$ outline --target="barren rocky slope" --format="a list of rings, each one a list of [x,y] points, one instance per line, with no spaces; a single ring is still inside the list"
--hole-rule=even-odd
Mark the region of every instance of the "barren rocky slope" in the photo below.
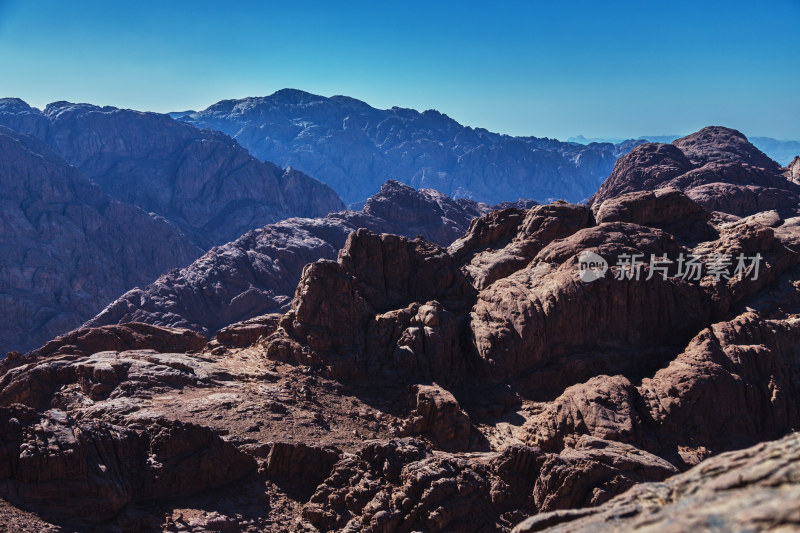
[[[25,356],[13,354],[0,366],[0,466],[0,498],[69,530],[393,531],[508,531],[529,515],[602,505],[639,483],[666,480],[714,455],[782,437],[800,427],[800,287],[800,225],[771,211],[735,220],[714,216],[678,189],[660,189],[610,198],[594,208],[564,203],[495,211],[473,221],[467,233],[446,249],[425,240],[359,230],[350,234],[336,260],[320,260],[305,267],[289,311],[229,326],[210,342],[198,333],[141,323],[81,329]],[[703,465],[665,485],[645,485],[595,510],[543,516],[536,530],[569,519],[602,520],[653,492],[671,491],[676,502],[692,487],[714,482],[720,491],[780,489],[780,501],[789,505],[798,480],[790,471],[796,438]],[[700,255],[700,279],[685,279],[673,266],[629,279],[618,262],[632,252],[672,257],[690,252]],[[759,274],[714,278],[713,253],[762,257]],[[583,281],[577,258],[588,249],[604,257],[611,267],[595,281]],[[702,515],[712,493],[698,487],[686,524]],[[762,513],[761,526],[792,523],[791,507],[778,507],[782,514]],[[763,476],[752,463],[765,454],[775,460],[761,461]],[[751,518],[727,517],[733,525]]]
[[[552,533],[575,532],[680,532],[713,529],[719,531],[795,531],[800,529],[800,487],[797,480],[800,476],[800,435],[794,433],[781,440],[762,444],[741,451],[731,452],[711,459],[683,474],[673,477],[663,483],[648,483],[640,485],[604,505],[595,508],[545,513],[527,520],[514,529],[514,533],[528,533],[547,531]]]
[[[786,177],[793,175],[791,166],[783,169],[754,146],[738,131],[721,127],[707,127],[693,134],[676,140],[671,144],[648,143],[637,147],[619,160],[610,176],[589,201],[589,205],[597,204],[609,198],[632,191],[671,187],[680,189],[707,209],[741,216],[772,209],[795,211],[800,197],[800,186],[794,181],[787,181]]]
[[[544,138],[508,136],[463,126],[447,116],[433,110],[421,112],[396,107],[386,110],[376,109],[361,101],[344,96],[324,97],[297,90],[285,89],[266,97],[221,101],[200,112],[180,115],[179,120],[221,131],[235,138],[258,158],[302,170],[328,184],[348,203],[359,203],[376,192],[386,179],[392,178],[417,188],[431,188],[455,198],[465,197],[489,203],[529,198],[540,201],[558,198],[579,202],[589,197],[611,171],[617,158],[641,141],[631,141],[619,144],[595,143],[586,146]]]
[[[334,259],[350,232],[362,227],[378,233],[393,233],[413,237],[419,235],[442,245],[447,245],[464,233],[473,219],[490,211],[490,206],[465,199],[453,200],[433,190],[418,191],[394,181],[387,181],[377,194],[369,199],[362,210],[333,213],[321,219],[293,218],[252,231],[233,242],[213,249],[189,266],[164,275],[143,289],[136,288],[123,295],[85,325],[98,326],[135,321],[166,326],[185,327],[213,335],[222,327],[267,313],[287,311],[304,265],[319,259]],[[520,201],[517,206],[527,206],[534,202]]]
[[[145,213],[141,209],[113,200],[40,141],[0,126],[0,207],[2,211],[0,226],[0,351],[33,349],[57,335],[76,327],[103,308],[111,298],[130,287],[149,282],[162,272],[187,264],[201,254],[201,250],[191,245],[181,232],[162,218]]]
[[[337,195],[327,186],[297,171],[280,168],[271,163],[258,161],[228,136],[177,122],[167,115],[64,102],[52,103],[43,111],[30,107],[20,99],[0,99],[0,124],[42,140],[86,177],[98,183],[107,194],[116,199],[162,216],[181,229],[195,245],[205,250],[212,246],[228,242],[248,231],[293,216],[323,216],[344,207]]]

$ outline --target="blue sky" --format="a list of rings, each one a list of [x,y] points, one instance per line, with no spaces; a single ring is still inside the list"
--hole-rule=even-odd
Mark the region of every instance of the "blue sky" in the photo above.
[[[625,137],[690,132],[710,123],[734,127],[750,135],[800,139],[800,39],[797,34],[800,0],[729,1],[509,2],[348,2],[344,7],[332,2],[204,2],[125,2],[0,0],[0,96],[17,96],[38,107],[59,99],[163,112],[205,107],[221,99],[266,95],[286,86],[325,95],[346,94],[382,108],[395,105],[420,109],[436,109],[465,124],[511,134],[565,138],[572,135]]]

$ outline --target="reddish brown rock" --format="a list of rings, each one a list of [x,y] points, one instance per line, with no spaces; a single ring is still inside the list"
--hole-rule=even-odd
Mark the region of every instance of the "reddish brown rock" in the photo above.
[[[782,174],[779,166],[747,141],[746,137],[736,130],[718,127],[707,127],[691,135],[674,141],[672,145],[654,144],[640,145],[618,160],[612,173],[589,201],[590,205],[598,205],[604,201],[629,192],[671,187],[680,189],[709,211],[720,211],[740,216],[771,209],[778,209],[788,212],[796,212],[800,201],[800,187]]]
[[[231,482],[253,470],[255,462],[206,428],[161,420],[144,420],[129,427],[120,427],[97,421],[77,421],[64,411],[52,410],[42,415],[28,408],[18,407],[0,408],[0,424],[3,428],[0,458],[0,489],[3,497],[18,505],[54,516],[63,515],[89,522],[99,522],[114,517],[131,502],[190,494]]]
[[[602,375],[595,377],[584,383],[574,385],[566,389],[562,395],[547,404],[545,408],[525,425],[530,428],[526,440],[527,444],[549,451],[557,451],[567,447],[574,447],[578,438],[583,435],[590,435],[596,438],[627,443],[640,443],[642,418],[637,409],[638,392],[632,383],[623,376],[610,376]]]
[[[559,455],[545,454],[536,449],[516,446],[499,453],[484,454],[467,457],[428,451],[418,441],[402,439],[383,444],[370,444],[353,457],[347,457],[338,463],[330,477],[322,483],[303,509],[303,518],[320,530],[399,531],[488,531],[507,530],[523,511],[548,510],[576,504],[599,504],[631,487],[635,483],[647,480],[662,480],[677,471],[663,460],[625,445],[593,439],[581,439],[578,447]]]
[[[685,473],[671,478],[662,483],[644,483],[599,507],[546,513],[531,517],[514,528],[514,533],[550,532],[661,531],[672,533],[707,529],[710,524],[723,531],[788,531],[800,528],[800,514],[797,507],[800,490],[798,486],[800,458],[800,438],[796,433],[778,441],[765,443],[740,451],[727,453],[710,459]]]
[[[159,354],[148,350],[138,351],[134,350],[125,352],[105,351],[84,357],[77,355],[64,355],[35,359],[7,371],[0,378],[0,405],[8,406],[19,402],[36,408],[60,407],[69,400],[70,392],[76,392],[75,387],[90,399],[95,401],[107,398],[144,396],[167,389],[180,389],[188,385],[201,386],[211,383],[215,375],[208,365],[186,354]]]
[[[216,333],[215,340],[224,345],[242,347],[251,345],[257,342],[260,338],[265,338],[275,332],[279,325],[281,314],[267,314],[227,326]]]
[[[666,461],[632,446],[591,437],[583,436],[576,443],[574,448],[567,448],[557,455],[546,456],[535,484],[533,495],[536,508],[542,512],[575,507],[591,507],[599,505],[639,483],[646,481],[659,481],[677,473],[677,469]]]
[[[408,435],[427,435],[439,449],[450,451],[465,450],[469,448],[473,429],[468,415],[463,411],[452,393],[435,385],[414,385],[414,392],[416,396],[416,407],[409,415],[407,422],[401,433]]]
[[[129,323],[121,325],[106,326],[94,328],[81,328],[56,338],[31,354],[37,357],[44,357],[63,354],[90,355],[102,351],[118,351],[142,349],[150,349],[160,352],[189,353],[202,351],[208,341],[204,336],[192,330],[160,327],[142,323]]]
[[[615,272],[609,271],[603,279],[588,283],[579,280],[577,257],[585,250],[593,250],[613,265],[619,255],[636,253],[677,256],[680,249],[669,234],[641,226],[614,222],[578,231],[571,236],[546,246],[527,267],[481,291],[471,314],[471,326],[478,354],[488,363],[495,375],[509,376],[529,371],[560,358],[583,353],[603,352],[635,347],[640,352],[680,344],[691,338],[698,323],[707,323],[711,303],[698,287],[673,278],[654,277],[650,280],[613,280]],[[601,373],[647,364],[645,355],[635,359],[614,361],[604,369],[592,369]],[[569,372],[548,385],[555,388],[568,385],[570,380],[578,378],[580,372]],[[650,364],[659,364],[657,357]]]
[[[749,142],[743,134],[734,129],[716,126],[709,126],[687,136],[675,140],[672,144],[680,149],[693,164],[701,166],[707,163],[720,161],[742,163],[772,171],[778,170],[778,165]]]
[[[800,413],[794,400],[800,392],[797,387],[800,365],[796,348],[800,337],[800,324],[796,318],[783,321],[766,321],[754,314],[746,313],[729,322],[719,323],[700,333],[676,359],[649,379],[644,379],[639,388],[647,410],[647,415],[658,428],[659,454],[679,463],[695,464],[710,454],[752,444],[761,440],[778,437],[800,426]]]
[[[627,222],[662,229],[672,234],[684,242],[693,243],[705,240],[713,240],[716,236],[713,228],[708,222],[712,216],[696,202],[678,190],[668,188],[651,191],[641,191],[621,195],[595,205],[595,218],[598,224],[609,222]]]
[[[791,163],[785,168],[784,175],[791,181],[796,183],[800,183],[800,156],[795,156]]]
[[[512,224],[489,217],[482,219],[482,224],[477,224],[461,239],[453,243],[449,249],[450,253],[465,263],[464,272],[477,289],[484,289],[498,279],[504,278],[526,266],[546,245],[555,240],[565,238],[590,225],[591,221],[591,213],[586,207],[556,201],[552,204],[533,207],[526,213],[525,217],[516,227],[516,232],[506,245],[506,238],[501,237],[495,240],[491,246],[480,245],[488,236],[497,233],[503,234]],[[513,213],[507,213],[507,218],[513,218]]]
[[[412,238],[419,235],[444,247],[463,234],[472,219],[492,210],[487,205],[462,199],[456,201],[430,190],[418,191],[389,179],[378,193],[369,199],[361,211],[341,211],[319,219],[293,218],[249,232],[232,242],[212,249],[188,267],[170,272],[143,288],[131,290],[106,307],[99,315],[87,322],[86,326],[97,326],[136,321],[168,326],[190,328],[210,336],[226,326],[266,314],[287,312],[304,267],[309,263],[322,259],[335,260],[351,232],[363,227],[375,233],[391,233]]]

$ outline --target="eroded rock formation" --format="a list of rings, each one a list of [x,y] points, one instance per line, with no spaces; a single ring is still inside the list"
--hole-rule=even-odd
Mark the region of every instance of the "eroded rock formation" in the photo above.
[[[618,161],[609,177],[589,201],[589,205],[597,205],[608,199],[629,192],[669,187],[677,188],[683,191],[707,210],[743,216],[762,211],[777,209],[786,212],[796,212],[800,195],[800,187],[792,179],[791,166],[784,174],[778,165],[754,146],[738,131],[721,127],[708,127],[668,144],[650,143],[638,146]]]
[[[337,255],[304,266],[288,310],[228,325],[212,341],[193,331],[140,323],[80,329],[28,354],[13,354],[0,367],[0,423],[2,427],[0,497],[19,508],[12,520],[24,522],[32,511],[48,523],[80,530],[102,529],[274,531],[503,531],[574,530],[613,527],[693,528],[713,522],[728,528],[796,526],[798,404],[800,376],[800,223],[777,209],[743,217],[713,213],[678,188],[630,192],[587,206],[563,203],[495,211],[472,222],[466,234],[446,248],[426,240],[358,229],[348,235]],[[693,166],[707,157],[730,157],[728,164],[762,164],[754,152],[740,161],[723,149],[697,152],[704,135],[681,156]],[[750,260],[749,269],[720,273],[720,256]],[[586,252],[600,256],[607,266],[586,277]],[[695,257],[696,275],[687,275],[686,257]],[[627,261],[637,253],[647,258],[637,268]]]

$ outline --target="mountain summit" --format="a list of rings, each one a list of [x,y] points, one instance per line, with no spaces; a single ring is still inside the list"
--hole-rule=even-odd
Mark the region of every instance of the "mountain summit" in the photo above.
[[[611,171],[617,158],[636,144],[593,143],[587,146],[544,138],[510,136],[464,126],[436,110],[419,111],[397,107],[381,110],[356,99],[344,96],[324,97],[293,89],[283,89],[269,96],[221,101],[198,113],[183,115],[179,119],[198,126],[221,131],[235,138],[257,158],[301,170],[328,184],[348,203],[359,203],[376,192],[387,179],[394,179],[417,188],[432,188],[454,198],[468,198],[492,204],[524,198],[543,200],[557,198],[578,201],[588,198]]]

